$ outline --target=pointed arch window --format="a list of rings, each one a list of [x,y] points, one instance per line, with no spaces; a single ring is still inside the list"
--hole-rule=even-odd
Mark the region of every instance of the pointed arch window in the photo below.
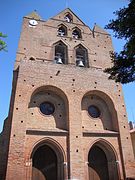
[[[58,28],[58,35],[61,36],[66,36],[67,34],[67,27],[63,25],[60,25]]]
[[[81,31],[79,28],[75,28],[72,33],[72,37],[76,39],[81,39],[82,38]]]
[[[78,45],[75,49],[76,61],[76,65],[80,67],[88,67],[88,54],[87,49],[82,46],[83,45]]]
[[[69,13],[67,13],[64,18],[66,22],[69,22],[67,23],[73,22],[73,16]]]
[[[59,41],[59,42],[55,44],[55,62],[58,64],[67,64],[67,46],[61,41]]]

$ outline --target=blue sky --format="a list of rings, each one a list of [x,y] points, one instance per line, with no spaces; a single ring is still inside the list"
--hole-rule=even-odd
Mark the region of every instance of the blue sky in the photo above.
[[[10,97],[11,93],[12,81],[12,75],[14,63],[16,57],[16,53],[20,34],[21,30],[22,18],[34,10],[38,10],[37,11],[42,18],[42,19],[46,20],[51,17],[54,16],[61,11],[66,8],[66,0],[11,0],[1,0],[0,5],[0,31],[8,35],[6,39],[8,52],[0,52],[0,132],[1,132],[3,124],[4,119],[7,117],[9,108]],[[91,28],[93,28],[94,23],[96,23],[103,28],[108,23],[110,19],[114,18],[113,12],[121,7],[128,5],[128,0],[82,0],[68,0],[68,7],[78,16],[79,16],[81,20]],[[128,120],[135,120],[135,108],[134,97],[135,83],[131,83],[123,86],[124,93],[125,97],[125,101],[127,109],[128,115]],[[113,38],[113,43],[115,50],[119,52],[122,48],[123,42],[124,41]]]

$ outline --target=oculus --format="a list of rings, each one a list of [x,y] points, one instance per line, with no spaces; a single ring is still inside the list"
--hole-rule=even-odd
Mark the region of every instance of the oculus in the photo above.
[[[88,108],[88,112],[91,117],[95,118],[99,118],[101,114],[100,110],[98,109],[99,108],[93,105],[90,105]]]
[[[55,109],[55,107],[52,103],[48,102],[45,102],[41,103],[39,108],[40,108],[41,113],[45,115],[52,115],[54,113]]]

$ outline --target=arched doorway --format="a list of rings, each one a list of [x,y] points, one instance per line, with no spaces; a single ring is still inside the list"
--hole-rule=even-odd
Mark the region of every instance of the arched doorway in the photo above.
[[[117,180],[119,179],[118,174],[118,165],[116,159],[115,154],[112,149],[109,145],[101,142],[97,142],[99,143],[95,143],[91,148],[88,155],[88,164],[89,180]]]
[[[63,166],[63,162],[64,162],[62,154],[59,150],[58,148],[54,147],[53,146],[46,143],[35,149],[32,156],[32,180],[63,180],[64,175]]]

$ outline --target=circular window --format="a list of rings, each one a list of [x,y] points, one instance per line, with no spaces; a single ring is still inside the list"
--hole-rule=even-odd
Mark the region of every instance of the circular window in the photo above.
[[[40,104],[40,110],[43,114],[48,115],[50,115],[54,113],[55,109],[54,105],[52,103],[48,102],[44,102]]]
[[[99,109],[95,106],[94,105],[90,105],[88,108],[88,112],[90,116],[94,118],[98,118],[100,115],[101,114]]]

